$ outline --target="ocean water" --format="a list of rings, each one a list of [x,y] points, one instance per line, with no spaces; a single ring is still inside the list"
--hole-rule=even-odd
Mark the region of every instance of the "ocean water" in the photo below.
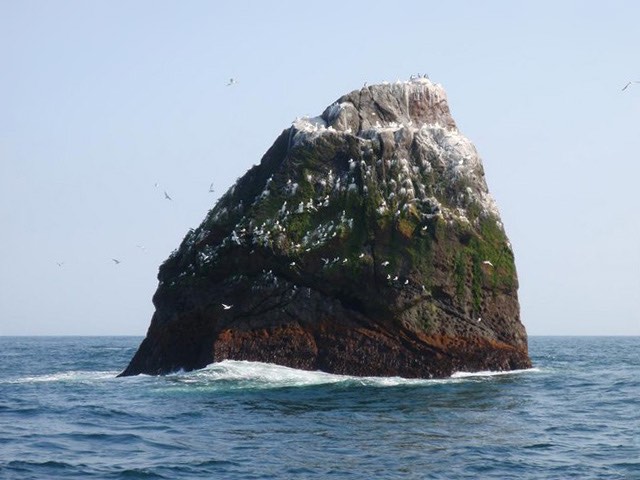
[[[529,340],[534,369],[509,373],[460,373],[446,380],[408,380],[397,378],[359,378],[300,371],[266,364],[226,361],[199,371],[156,377],[115,378],[132,356],[141,339],[133,337],[0,337],[0,479],[368,479],[521,479],[640,479],[640,337],[534,337]]]

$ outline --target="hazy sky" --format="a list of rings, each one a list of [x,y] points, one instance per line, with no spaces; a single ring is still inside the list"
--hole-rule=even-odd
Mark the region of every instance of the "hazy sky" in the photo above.
[[[0,334],[145,334],[151,318],[158,267],[179,244],[188,229],[198,225],[219,196],[260,157],[296,116],[318,114],[342,94],[372,83],[426,73],[447,90],[451,109],[461,131],[474,142],[483,159],[489,188],[496,199],[516,255],[523,322],[530,334],[640,334],[640,84],[620,91],[629,80],[640,80],[640,2],[536,1],[295,2],[199,1],[0,1]],[[227,88],[231,76],[239,83]]]

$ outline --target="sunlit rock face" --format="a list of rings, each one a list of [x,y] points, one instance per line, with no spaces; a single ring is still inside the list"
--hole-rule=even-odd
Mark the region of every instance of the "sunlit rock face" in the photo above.
[[[161,374],[181,369],[188,370],[226,359],[269,362],[297,368],[356,375],[420,377],[446,377],[455,371],[502,370],[529,368],[526,331],[520,320],[514,257],[496,205],[487,188],[482,163],[473,144],[459,132],[451,115],[443,88],[424,78],[404,82],[369,86],[343,96],[317,117],[298,119],[282,133],[260,161],[223,195],[198,228],[189,231],[180,246],[160,268],[158,289],[154,297],[155,311],[145,340],[123,374]]]

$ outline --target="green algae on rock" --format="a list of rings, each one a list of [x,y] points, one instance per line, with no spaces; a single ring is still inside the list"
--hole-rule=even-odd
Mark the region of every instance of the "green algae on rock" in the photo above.
[[[180,246],[160,268],[158,289],[154,297],[155,311],[146,337],[123,375],[158,374],[199,368],[226,359],[270,362],[292,367],[355,375],[421,377],[445,377],[456,371],[505,370],[530,367],[526,331],[520,320],[514,257],[495,203],[488,191],[480,158],[471,142],[459,132],[450,113],[443,88],[421,77],[407,82],[369,86],[341,97],[318,117],[298,119],[278,137],[265,156],[223,195],[198,228],[189,231]]]

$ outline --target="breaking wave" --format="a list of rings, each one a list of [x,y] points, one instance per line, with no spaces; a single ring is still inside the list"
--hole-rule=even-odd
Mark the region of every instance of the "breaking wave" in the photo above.
[[[296,387],[304,387],[325,385],[348,386],[393,387],[398,386],[421,386],[436,385],[446,383],[457,383],[480,377],[489,377],[509,374],[514,375],[539,371],[538,369],[520,370],[508,372],[483,372],[471,373],[461,372],[455,373],[452,377],[443,379],[411,379],[399,377],[363,377],[333,374],[319,371],[306,371],[268,363],[230,360],[211,364],[203,369],[190,372],[168,375],[167,379],[175,384],[198,387],[219,387],[227,389],[262,389]]]
[[[510,375],[514,375],[526,373],[538,373],[542,370],[536,367],[528,369],[519,369],[507,371],[489,371],[467,372],[462,371],[453,373],[451,378],[457,379],[470,378],[489,377]]]
[[[329,385],[386,387],[419,385],[423,386],[447,383],[455,383],[472,379],[509,375],[515,375],[541,371],[536,368],[524,370],[504,371],[456,372],[450,378],[440,379],[411,379],[399,377],[362,377],[346,375],[332,374],[320,371],[307,371],[268,363],[244,361],[226,360],[221,362],[213,363],[202,369],[188,372],[179,372],[160,377],[142,375],[123,379],[127,381],[160,384],[166,387],[195,387],[229,389],[264,389]],[[116,380],[118,371],[66,371],[15,378],[9,378],[0,383],[22,384],[41,383],[99,383]]]
[[[88,383],[113,379],[120,372],[114,371],[62,371],[58,372],[13,378],[9,378],[0,382],[0,383],[15,384],[48,383],[62,382],[75,383]]]

